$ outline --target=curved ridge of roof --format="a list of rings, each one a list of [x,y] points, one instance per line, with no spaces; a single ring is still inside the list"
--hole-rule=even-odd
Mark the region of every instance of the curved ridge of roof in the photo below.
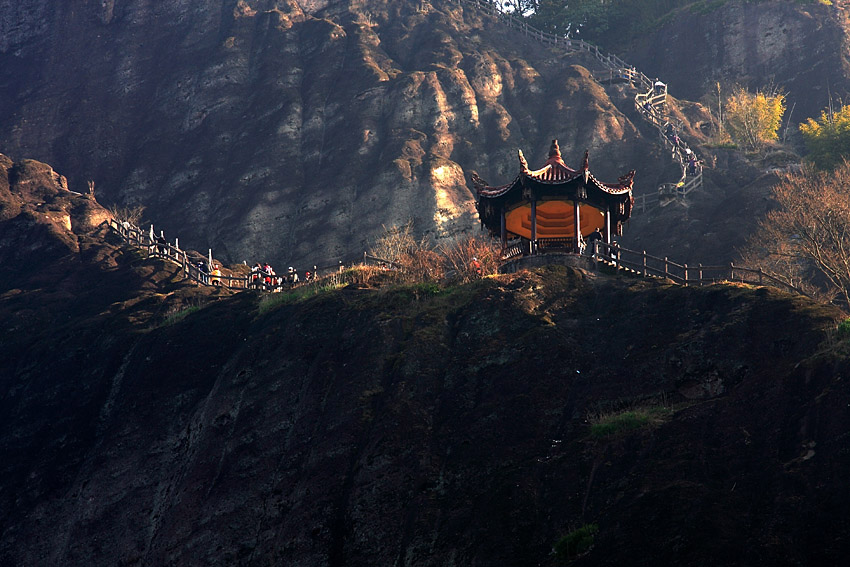
[[[584,177],[585,185],[592,184],[605,193],[612,195],[622,195],[631,192],[635,171],[633,170],[618,179],[618,183],[607,183],[599,181],[589,170],[589,151],[585,150],[583,161],[580,169],[574,169],[567,166],[562,159],[557,138],[552,143],[547,161],[542,168],[535,170],[529,170],[527,162],[521,149],[517,151],[520,164],[520,173],[509,183],[496,187],[487,186],[485,182],[473,174],[473,183],[479,196],[490,198],[502,196],[512,188],[524,177],[537,183],[554,185],[555,184],[568,183],[579,177]]]
[[[501,186],[491,187],[490,186],[484,187],[478,189],[478,195],[491,198],[500,196],[508,192],[508,190],[518,181],[519,177],[518,175],[514,180],[506,184]]]
[[[539,182],[548,183],[559,183],[569,181],[578,176],[579,172],[563,164],[563,162],[551,160],[543,168],[525,173],[526,177],[532,178]]]

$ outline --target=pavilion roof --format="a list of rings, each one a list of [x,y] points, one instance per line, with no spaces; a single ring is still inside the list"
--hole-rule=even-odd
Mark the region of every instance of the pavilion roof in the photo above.
[[[518,153],[520,164],[520,173],[512,182],[499,186],[489,186],[477,176],[473,176],[473,183],[480,197],[489,198],[499,197],[511,191],[515,187],[523,184],[524,179],[543,185],[564,185],[571,184],[581,178],[586,186],[594,186],[603,192],[612,195],[623,195],[631,192],[634,170],[619,178],[617,184],[600,182],[589,170],[589,154],[586,150],[580,169],[569,168],[564,162],[561,155],[557,140],[553,140],[547,161],[542,168],[535,170],[530,170],[521,149]]]

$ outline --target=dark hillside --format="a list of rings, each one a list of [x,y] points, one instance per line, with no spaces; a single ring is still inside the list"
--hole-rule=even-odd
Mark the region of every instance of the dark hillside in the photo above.
[[[180,282],[164,266],[123,249],[95,227],[78,233],[48,227],[39,249],[62,250],[48,265],[33,258],[29,275],[3,279],[0,308],[4,329],[0,362],[0,565],[53,565],[556,565],[550,550],[559,537],[588,522],[600,526],[594,545],[575,565],[771,565],[838,564],[849,551],[846,435],[850,434],[847,343],[835,339],[836,310],[768,289],[722,285],[694,288],[552,267],[445,289],[415,285],[372,289],[351,287],[273,305],[255,294],[215,295]],[[599,433],[595,426],[628,409],[651,411],[653,418],[638,428]],[[0,220],[0,263],[16,254],[7,237],[22,213]],[[37,206],[19,195],[20,178],[9,184],[21,210]],[[167,321],[165,310],[177,305],[201,307]],[[44,214],[32,216],[33,227],[52,223]],[[31,319],[40,304],[46,318]],[[58,187],[47,198],[65,198]]]

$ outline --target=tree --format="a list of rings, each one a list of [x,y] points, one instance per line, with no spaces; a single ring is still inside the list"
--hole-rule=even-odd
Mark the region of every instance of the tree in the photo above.
[[[850,105],[842,105],[838,112],[833,112],[831,108],[823,111],[819,120],[809,119],[799,127],[808,151],[807,159],[820,169],[833,169],[845,159],[850,158]]]
[[[499,249],[496,241],[488,237],[481,238],[471,235],[463,235],[447,243],[443,243],[437,250],[444,260],[448,273],[452,273],[457,281],[465,282],[498,272],[499,262]]]
[[[109,209],[109,210],[115,219],[120,222],[127,222],[132,225],[137,227],[141,226],[145,207],[139,204],[132,205],[116,206]]]
[[[384,233],[377,240],[375,244],[370,250],[370,255],[393,263],[399,270],[405,280],[415,282],[439,281],[444,275],[443,263],[440,257],[429,245],[426,238],[417,240],[413,233],[413,222],[409,221],[402,226],[384,227]]]
[[[746,263],[760,267],[767,273],[814,296],[834,303],[850,313],[850,190],[843,181],[850,175],[850,162],[845,160],[832,172],[819,171],[807,166],[801,174],[789,176],[774,188],[773,194],[777,207],[761,221],[741,254]]]
[[[592,39],[603,35],[608,29],[609,14],[612,7],[611,3],[606,4],[603,0],[572,0],[568,2],[564,0],[539,0],[532,22],[535,26],[551,33],[576,35]]]
[[[516,16],[524,17],[532,14],[538,9],[538,0],[498,0],[493,2],[505,11],[512,13]]]
[[[751,93],[741,86],[736,86],[726,103],[725,115],[725,125],[728,132],[736,143],[750,150],[756,151],[761,149],[767,143],[778,139],[778,132],[785,109],[785,95],[780,92],[766,93],[759,90],[755,93]]]

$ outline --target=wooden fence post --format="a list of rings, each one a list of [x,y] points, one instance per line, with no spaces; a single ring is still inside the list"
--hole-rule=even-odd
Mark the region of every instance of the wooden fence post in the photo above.
[[[665,256],[664,261],[664,271],[665,277],[668,277],[669,273],[668,266],[668,257]]]
[[[647,276],[647,255],[645,250],[643,250],[642,258],[643,272],[643,276]]]
[[[703,274],[702,265],[700,262],[698,265],[698,280],[700,285],[702,285],[703,281]]]
[[[688,265],[686,264],[684,264],[684,285],[688,285]]]

